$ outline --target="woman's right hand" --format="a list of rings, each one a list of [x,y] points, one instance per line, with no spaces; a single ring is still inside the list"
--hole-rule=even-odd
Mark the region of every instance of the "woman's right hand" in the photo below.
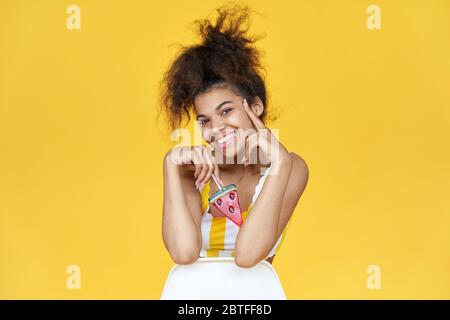
[[[214,156],[209,148],[203,145],[197,146],[182,146],[176,147],[170,150],[167,155],[167,159],[173,164],[185,169],[192,171],[194,176],[196,189],[200,190],[207,181],[211,178],[212,174],[223,184],[219,173],[219,169]]]

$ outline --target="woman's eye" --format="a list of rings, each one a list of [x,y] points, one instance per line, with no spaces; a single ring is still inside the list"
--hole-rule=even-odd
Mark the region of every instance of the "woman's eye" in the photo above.
[[[223,110],[221,114],[221,115],[225,115],[226,114],[230,111],[233,110],[229,108],[224,110]]]
[[[201,119],[203,120],[199,120],[200,125],[203,126],[207,123],[208,120],[206,119]]]

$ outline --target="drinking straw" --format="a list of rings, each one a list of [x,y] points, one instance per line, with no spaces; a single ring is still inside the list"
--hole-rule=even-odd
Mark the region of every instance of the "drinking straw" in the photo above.
[[[220,190],[224,189],[223,188],[219,183],[216,178],[214,174],[212,174],[212,177],[214,181]]]

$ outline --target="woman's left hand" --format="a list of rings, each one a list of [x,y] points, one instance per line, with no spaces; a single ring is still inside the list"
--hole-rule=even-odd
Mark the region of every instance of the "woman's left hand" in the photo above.
[[[253,151],[259,148],[264,154],[266,157],[272,164],[280,162],[283,159],[289,159],[289,153],[286,148],[282,145],[272,132],[264,124],[252,111],[247,103],[246,99],[243,100],[244,108],[254,125],[256,132],[246,137],[245,142],[245,148],[244,153],[243,162],[245,166],[249,164],[251,159],[253,159],[251,155]]]

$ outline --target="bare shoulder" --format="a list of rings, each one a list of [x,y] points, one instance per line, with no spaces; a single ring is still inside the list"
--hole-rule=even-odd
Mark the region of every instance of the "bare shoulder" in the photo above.
[[[293,152],[290,152],[291,162],[292,160],[291,178],[300,179],[307,181],[309,174],[309,169],[305,160],[300,156]]]
[[[292,160],[292,165],[286,192],[287,197],[286,200],[295,202],[296,203],[299,199],[307,185],[309,176],[309,170],[306,161],[300,156],[293,152],[290,152],[291,162]]]
[[[289,153],[292,163],[291,170],[289,178],[284,195],[283,199],[282,210],[280,216],[280,220],[278,230],[278,234],[281,234],[291,217],[294,212],[297,205],[306,187],[308,180],[309,173],[307,164],[305,160],[300,156],[293,152]]]

